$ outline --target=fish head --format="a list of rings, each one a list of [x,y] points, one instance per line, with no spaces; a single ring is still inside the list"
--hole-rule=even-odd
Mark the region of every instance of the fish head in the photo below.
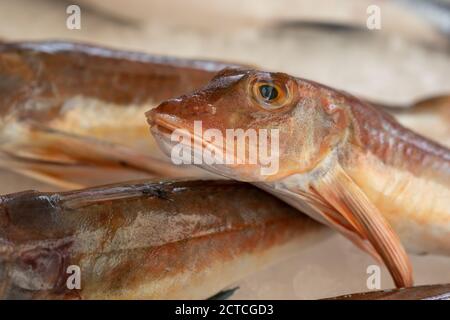
[[[202,89],[164,102],[146,114],[153,134],[160,145],[169,155],[177,140],[169,137],[177,130],[181,130],[190,135],[189,143],[202,149],[211,157],[221,155],[216,162],[204,158],[196,164],[206,169],[234,179],[253,182],[268,181],[276,181],[292,174],[310,171],[329,153],[342,138],[348,125],[348,119],[343,108],[328,89],[318,84],[291,76],[287,74],[244,69],[226,68],[220,72]],[[198,152],[192,151],[198,158]]]

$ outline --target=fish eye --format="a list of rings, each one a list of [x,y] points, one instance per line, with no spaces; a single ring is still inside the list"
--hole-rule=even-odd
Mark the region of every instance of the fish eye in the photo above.
[[[259,86],[259,91],[262,98],[268,101],[276,99],[276,98],[278,95],[278,90],[275,86],[267,84],[266,84]]]
[[[253,96],[253,100],[261,107],[267,110],[274,110],[279,109],[285,106],[289,103],[291,99],[291,95],[288,86],[283,83],[279,83],[272,79],[255,79],[250,82],[250,92]]]

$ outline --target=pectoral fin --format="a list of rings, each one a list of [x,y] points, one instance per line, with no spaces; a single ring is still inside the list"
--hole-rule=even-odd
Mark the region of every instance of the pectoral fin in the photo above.
[[[146,153],[123,145],[93,138],[64,132],[33,123],[28,123],[9,134],[9,138],[0,145],[0,166],[62,187],[80,187],[94,184],[116,182],[122,180],[136,179],[140,172],[142,177],[177,177],[186,175],[186,170],[180,167],[176,167],[169,162],[157,159]]]
[[[309,215],[320,222],[325,224],[339,232],[351,241],[357,246],[371,255],[376,260],[382,264],[382,259],[372,245],[367,240],[364,234],[360,233],[331,205],[319,194],[314,190],[309,190],[309,192],[305,192],[301,190],[296,190],[295,192],[285,189],[275,189],[268,187],[263,184],[256,184],[261,188],[275,195],[299,210]]]
[[[64,189],[79,189],[87,186],[108,184],[118,182],[148,178],[152,178],[153,176],[144,172],[125,167],[113,166],[100,166],[93,164],[79,164],[70,162],[48,161],[31,158],[24,158],[6,153],[0,151],[0,166],[9,170]]]
[[[353,227],[355,232],[363,239],[367,239],[382,259],[390,271],[395,283],[397,287],[407,287],[413,285],[412,274],[412,268],[408,257],[397,235],[379,211],[371,202],[365,194],[340,165],[336,165],[333,169],[324,176],[313,183],[314,190],[340,214]]]

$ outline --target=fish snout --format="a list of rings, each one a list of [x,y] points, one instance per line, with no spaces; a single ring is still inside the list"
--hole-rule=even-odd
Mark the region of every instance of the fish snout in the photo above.
[[[215,107],[211,104],[207,103],[207,99],[203,95],[197,94],[193,94],[191,95],[167,100],[161,103],[160,105],[146,113],[150,125],[154,124],[154,119],[161,116],[169,118],[184,120],[201,120],[204,115],[215,115]]]
[[[158,117],[165,116],[169,116],[174,114],[174,112],[178,107],[176,99],[171,99],[161,103],[161,104],[145,113],[147,120],[148,124],[152,127],[157,124],[158,118]]]

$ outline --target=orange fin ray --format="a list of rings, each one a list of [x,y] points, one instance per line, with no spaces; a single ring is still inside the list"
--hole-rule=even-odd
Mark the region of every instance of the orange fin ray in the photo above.
[[[95,184],[108,183],[135,179],[139,177],[143,178],[154,177],[181,177],[189,175],[187,169],[173,165],[169,162],[155,158],[148,154],[126,146],[90,137],[81,136],[60,131],[33,123],[29,123],[22,130],[0,145],[0,166],[6,169],[30,176],[39,180],[65,188],[83,187]]]
[[[329,172],[323,177],[313,183],[313,188],[353,226],[356,233],[363,239],[367,239],[379,255],[388,268],[397,287],[408,287],[413,285],[412,268],[408,257],[399,238],[392,228],[379,211],[371,202],[365,194],[351,178],[347,174],[342,167],[338,164]]]
[[[341,233],[345,237],[354,243],[357,247],[371,255],[374,259],[382,264],[382,260],[378,253],[370,243],[365,236],[356,232],[354,227],[334,208],[319,194],[314,190],[310,190],[310,192],[305,192],[301,190],[297,190],[294,192],[287,190],[282,191],[264,187],[264,185],[256,184],[260,187],[270,192],[299,210],[310,215],[310,216]],[[301,202],[297,201],[299,197],[302,201]]]

